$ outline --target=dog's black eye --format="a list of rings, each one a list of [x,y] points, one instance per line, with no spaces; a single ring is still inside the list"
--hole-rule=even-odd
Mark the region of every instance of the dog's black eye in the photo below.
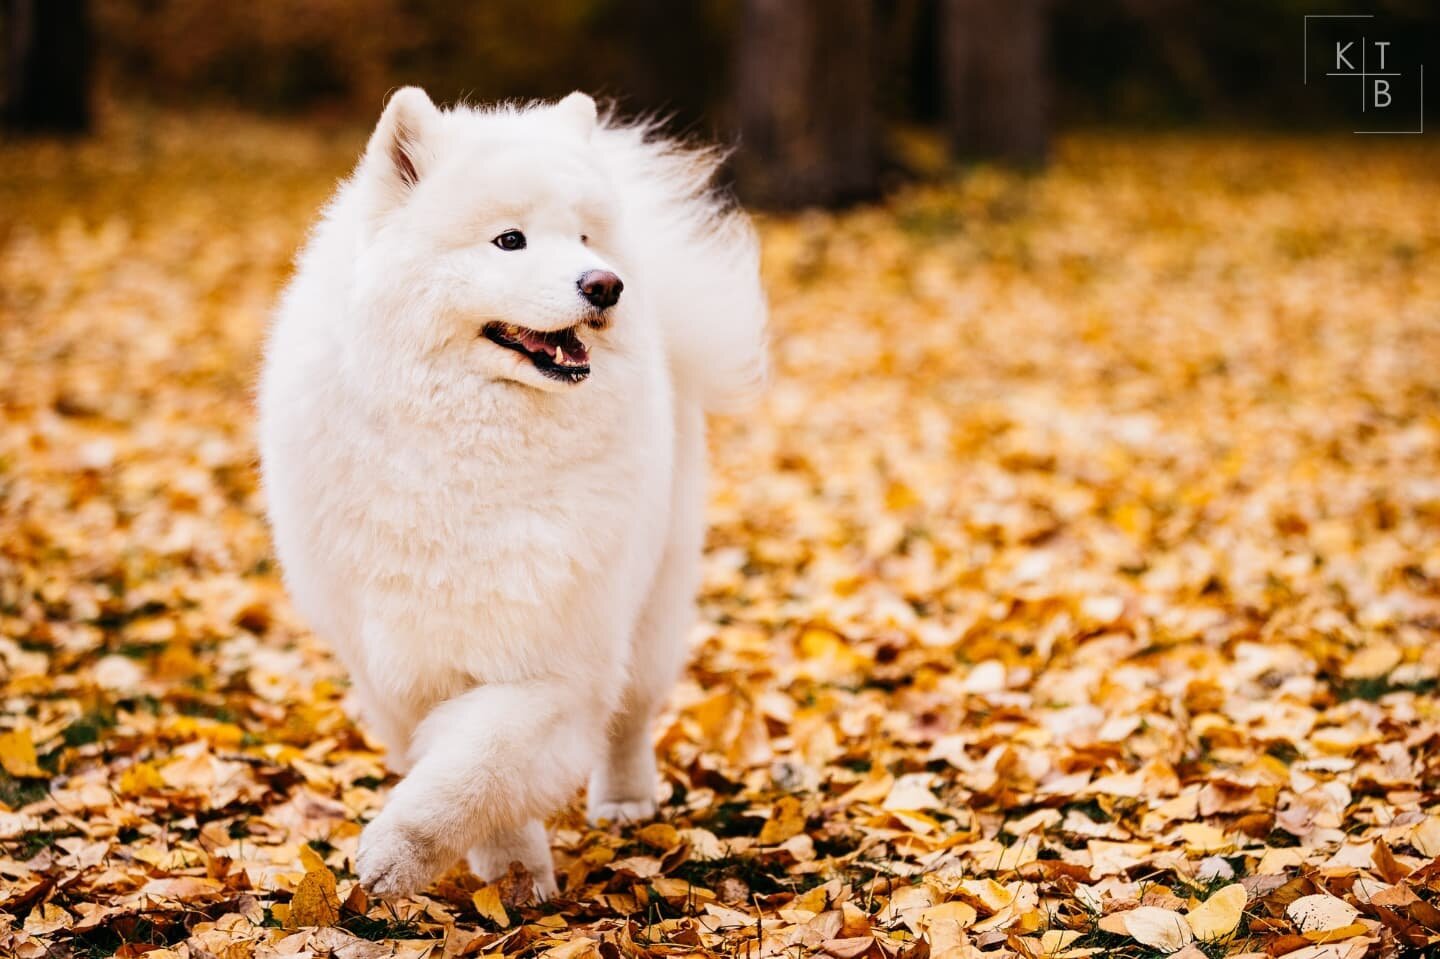
[[[513,251],[524,249],[527,245],[525,236],[520,230],[508,230],[495,238],[492,242],[502,250]]]
[[[583,234],[579,237],[582,244],[588,244],[588,235]]]

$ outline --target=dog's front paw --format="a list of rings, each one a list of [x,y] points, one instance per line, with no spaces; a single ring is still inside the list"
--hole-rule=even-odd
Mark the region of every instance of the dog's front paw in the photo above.
[[[408,829],[386,813],[382,813],[365,828],[361,836],[355,866],[359,880],[368,893],[383,898],[408,897],[424,889],[448,863],[443,852],[413,829]]]
[[[587,817],[591,825],[599,826],[603,823],[620,824],[641,822],[653,819],[657,811],[657,804],[653,798],[639,798],[635,799],[606,799],[589,801],[587,809]]]

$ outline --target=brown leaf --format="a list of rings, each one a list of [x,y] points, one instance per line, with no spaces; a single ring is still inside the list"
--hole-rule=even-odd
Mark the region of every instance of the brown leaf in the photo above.
[[[839,959],[859,959],[869,953],[876,943],[872,936],[860,936],[862,937],[843,938],[826,940],[820,944],[820,949],[827,955]]]
[[[1373,860],[1381,876],[1385,881],[1393,884],[1398,883],[1408,876],[1412,871],[1397,861],[1387,843],[1383,839],[1376,841],[1372,854]]]
[[[770,818],[766,820],[759,837],[759,842],[763,845],[777,845],[802,832],[805,827],[805,817],[801,800],[791,796],[784,796],[775,804]]]

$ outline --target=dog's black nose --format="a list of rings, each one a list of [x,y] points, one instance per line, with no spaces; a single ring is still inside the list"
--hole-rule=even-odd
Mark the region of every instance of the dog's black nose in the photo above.
[[[606,309],[618,302],[623,286],[621,279],[613,272],[601,270],[586,271],[579,279],[577,285],[582,296],[594,306],[600,309]]]

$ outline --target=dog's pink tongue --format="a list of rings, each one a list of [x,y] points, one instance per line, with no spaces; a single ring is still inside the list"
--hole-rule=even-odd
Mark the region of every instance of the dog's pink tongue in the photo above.
[[[525,348],[533,353],[543,353],[553,361],[565,365],[583,365],[588,363],[588,351],[584,344],[568,330],[547,333],[525,330],[521,334],[520,341]],[[563,349],[563,359],[560,353]]]
[[[527,350],[537,353],[544,353],[553,356],[556,348],[555,344],[550,342],[546,334],[526,329],[521,332],[520,341]]]

